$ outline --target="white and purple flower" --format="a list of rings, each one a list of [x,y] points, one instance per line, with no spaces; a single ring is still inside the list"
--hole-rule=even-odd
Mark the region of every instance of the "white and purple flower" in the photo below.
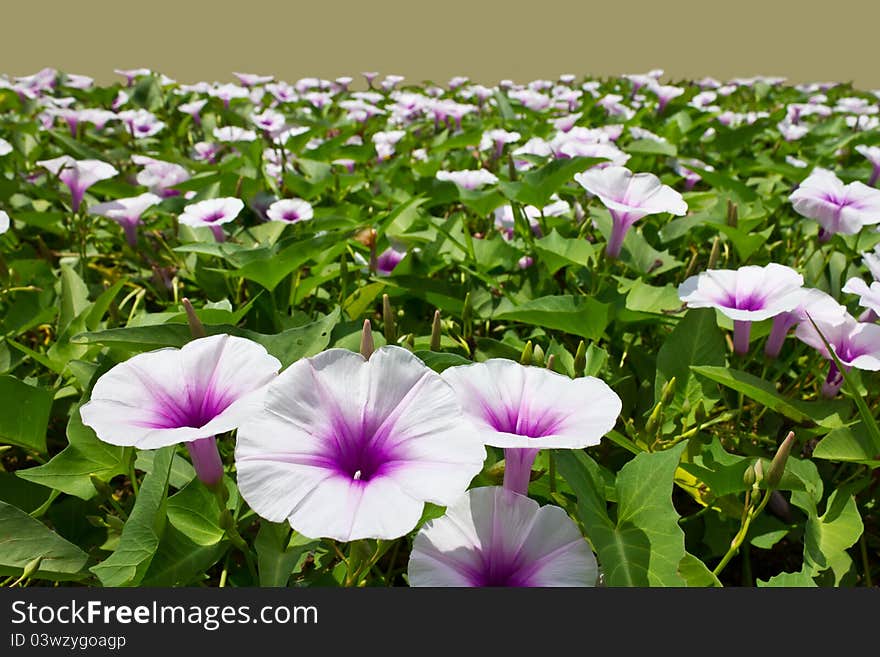
[[[771,263],[763,267],[752,265],[740,267],[736,270],[708,270],[685,280],[678,288],[679,297],[690,308],[714,308],[733,320],[734,326],[733,344],[736,353],[743,354],[748,352],[751,323],[771,318],[781,313],[793,311],[802,301],[803,276],[792,269],[776,263]]]
[[[527,366],[507,359],[490,359],[484,362],[451,367],[442,372],[443,378],[452,386],[462,407],[464,415],[473,425],[477,441],[505,449],[504,487],[519,493],[526,494],[532,465],[540,449],[578,449],[598,444],[603,436],[614,427],[622,406],[621,400],[607,384],[597,378],[588,376],[572,379],[545,368]]]
[[[666,212],[681,216],[687,213],[688,205],[680,193],[663,183],[653,173],[634,173],[625,167],[612,166],[604,168],[593,168],[575,175],[575,180],[590,193],[598,197],[609,210],[613,222],[612,231],[606,249],[606,254],[612,258],[618,258],[626,234],[634,223],[647,215]]]
[[[350,541],[365,538],[396,539],[415,528],[426,502],[449,506],[459,498],[482,467],[486,450],[462,415],[456,396],[448,384],[408,350],[389,345],[374,352],[369,359],[345,349],[332,349],[294,363],[269,385],[262,410],[248,418],[239,429],[235,454],[240,493],[257,514],[273,522],[288,521],[295,530],[308,537]]]
[[[233,221],[244,208],[243,200],[233,197],[225,197],[204,200],[185,206],[182,213],[178,219],[181,224],[197,227],[210,227],[217,241],[221,242],[225,240],[225,235],[222,228],[222,224]]]
[[[105,217],[114,220],[122,227],[128,243],[133,247],[137,245],[138,227],[142,222],[140,217],[147,209],[161,202],[161,198],[155,194],[147,192],[138,196],[118,199],[98,204],[89,208],[89,213]]]
[[[599,572],[595,557],[575,524],[561,508],[551,505],[540,507],[536,501],[501,487],[482,487],[470,490],[447,509],[444,516],[427,522],[416,536],[408,565],[408,585],[415,587],[534,587],[595,586]]]
[[[180,443],[187,444],[198,477],[208,485],[216,485],[222,477],[223,470],[216,444],[216,434],[233,430],[260,408],[265,386],[274,379],[281,364],[260,345],[244,338],[222,334],[192,340],[180,349],[167,348],[139,354],[115,366],[99,378],[92,391],[90,400],[79,409],[83,423],[93,429],[102,441],[112,444],[150,450]]]
[[[821,168],[815,168],[811,173],[789,197],[795,212],[820,224],[819,237],[820,241],[826,241],[836,234],[854,234],[859,232],[863,226],[880,223],[880,191],[857,181],[845,184],[831,171]]]

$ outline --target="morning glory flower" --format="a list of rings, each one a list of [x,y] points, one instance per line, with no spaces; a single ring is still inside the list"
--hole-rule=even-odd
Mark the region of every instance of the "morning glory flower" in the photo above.
[[[880,147],[876,146],[869,146],[862,144],[855,146],[855,150],[866,158],[872,166],[872,174],[867,184],[870,186],[874,186],[880,176]]]
[[[650,173],[634,173],[622,166],[611,166],[604,168],[593,168],[575,175],[575,180],[590,193],[596,195],[609,210],[613,223],[612,232],[606,248],[606,254],[612,258],[618,258],[626,233],[635,222],[647,215],[666,212],[676,215],[686,215],[688,207],[681,194],[672,188],[662,183],[658,177]]]
[[[213,137],[218,141],[226,143],[235,142],[251,142],[257,139],[256,131],[242,128],[238,126],[227,126],[223,127],[215,127],[213,130]]]
[[[229,108],[230,104],[233,99],[239,99],[248,98],[250,93],[247,87],[231,84],[225,84],[213,87],[207,91],[208,95],[221,99],[225,108]]]
[[[278,221],[288,223],[294,223],[307,220],[312,219],[314,215],[312,206],[308,202],[298,198],[292,199],[281,199],[274,202],[269,206],[266,212],[268,218],[272,221]]]
[[[588,376],[572,379],[545,368],[522,365],[515,361],[495,358],[483,362],[446,368],[442,375],[456,393],[464,415],[473,426],[476,440],[488,445],[504,448],[505,458],[504,487],[525,494],[528,488],[531,466],[540,449],[579,449],[598,444],[603,436],[612,429],[622,408],[622,401],[607,384],[597,378]]]
[[[149,192],[135,197],[123,198],[95,205],[89,208],[89,213],[109,218],[117,222],[122,228],[125,234],[127,242],[134,248],[137,243],[137,229],[141,223],[141,215],[149,208],[161,202],[161,197]]]
[[[868,310],[859,318],[859,321],[866,322],[874,322],[880,315],[880,282],[875,280],[869,285],[864,282],[861,278],[855,277],[849,279],[843,287],[841,291],[847,293],[859,295],[859,305]]]
[[[658,114],[663,112],[669,102],[685,93],[685,89],[672,85],[661,85],[655,83],[647,85],[647,88],[655,94],[658,100],[657,111]]]
[[[138,139],[153,136],[159,132],[164,128],[165,123],[161,121],[152,113],[144,109],[126,110],[117,113],[117,117],[124,122],[129,131],[133,137]]]
[[[797,338],[819,351],[822,356],[829,361],[829,370],[821,390],[824,397],[830,398],[836,395],[843,383],[843,376],[839,371],[821,337],[824,336],[846,371],[852,368],[873,371],[880,370],[880,325],[855,321],[857,320],[848,314],[841,323],[831,324],[814,318],[815,326],[809,321],[799,323],[795,333]]]
[[[179,349],[167,348],[139,354],[115,366],[99,378],[92,391],[90,400],[80,408],[83,423],[95,430],[98,438],[110,444],[150,450],[180,443],[186,443],[199,479],[209,486],[221,481],[223,471],[216,445],[216,434],[233,430],[260,408],[265,386],[274,379],[282,364],[260,345],[245,338],[221,334],[193,340]]]
[[[486,185],[496,184],[499,178],[487,170],[482,168],[477,170],[467,170],[451,171],[441,170],[436,173],[436,179],[443,181],[448,181],[452,182],[461,189],[472,190],[478,189]]]
[[[43,167],[59,178],[69,189],[71,193],[72,212],[77,212],[82,201],[85,191],[97,182],[115,177],[119,173],[113,166],[105,162],[93,159],[76,160],[67,154],[53,159],[37,161],[36,164]]]
[[[804,321],[808,321],[808,316],[817,321],[821,321],[831,324],[840,323],[848,314],[846,308],[829,295],[818,289],[804,289],[800,302],[793,310],[780,313],[774,317],[771,331],[765,346],[765,354],[769,357],[774,358],[778,356],[786,336],[791,328]]]
[[[536,501],[500,487],[481,487],[470,490],[447,509],[444,516],[428,521],[415,538],[408,566],[409,586],[458,587],[534,587],[595,586],[598,576],[598,566],[594,555],[575,524],[562,508],[552,505],[539,506]]]
[[[244,499],[259,516],[274,522],[288,521],[293,529],[307,537],[350,541],[365,538],[395,539],[411,531],[419,521],[426,501],[449,507],[463,494],[484,463],[485,449],[462,416],[456,396],[442,378],[406,349],[388,345],[375,351],[368,360],[358,353],[336,348],[293,363],[268,386],[263,409],[249,417],[238,430],[235,456],[239,489]]]
[[[11,223],[9,215],[4,211],[0,210],[0,234],[4,234],[10,229]]]
[[[764,320],[795,309],[802,300],[803,277],[793,269],[776,263],[771,263],[763,267],[752,265],[740,267],[736,270],[708,270],[685,280],[678,288],[679,297],[690,308],[714,308],[733,320],[734,326],[733,344],[735,353],[744,354],[748,352],[751,322]]]
[[[407,250],[404,248],[398,248],[393,244],[377,256],[376,261],[376,273],[381,276],[386,276],[391,274],[396,267],[407,255]]]
[[[827,241],[834,233],[849,234],[858,233],[864,225],[880,223],[880,191],[857,181],[845,184],[831,171],[817,167],[811,173],[789,197],[795,211],[799,214],[820,223],[819,241]]]
[[[225,197],[204,200],[186,206],[178,219],[179,223],[195,227],[210,227],[215,237],[216,241],[221,242],[226,239],[222,229],[222,224],[233,221],[244,207],[243,201],[234,197]]]
[[[279,133],[284,129],[286,120],[283,114],[271,109],[267,109],[260,113],[255,112],[250,115],[251,121],[260,129],[273,135]]]
[[[0,156],[4,156],[8,154],[13,150],[12,146],[9,142],[4,139],[0,138]]]
[[[388,159],[395,153],[395,148],[397,143],[406,136],[406,132],[402,130],[387,131],[374,133],[371,138],[377,152],[378,160],[381,161]]]
[[[200,112],[208,102],[207,99],[199,99],[191,102],[182,104],[178,106],[178,110],[191,116],[195,125],[201,125],[201,121]]]
[[[521,134],[517,132],[508,131],[501,129],[486,130],[482,135],[479,145],[479,150],[487,150],[494,147],[494,154],[496,158],[501,158],[505,144],[515,143],[521,139]]]
[[[190,173],[181,165],[156,159],[151,157],[136,154],[131,157],[133,164],[143,167],[136,177],[136,182],[140,185],[147,187],[149,191],[163,198],[179,195],[181,193],[172,187],[190,179]]]
[[[243,86],[250,87],[271,82],[275,79],[270,75],[262,75],[246,73],[241,73],[233,72],[233,74]]]

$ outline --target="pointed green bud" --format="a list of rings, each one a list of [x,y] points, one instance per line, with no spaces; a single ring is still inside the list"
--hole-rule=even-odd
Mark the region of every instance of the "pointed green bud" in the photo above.
[[[471,296],[470,292],[468,292],[465,297],[462,313],[462,317],[463,337],[466,339],[470,338],[472,334],[473,310]]]
[[[738,225],[738,206],[728,199],[727,206],[727,224],[732,227],[736,228]]]
[[[435,311],[433,318],[430,345],[430,350],[434,352],[439,352],[441,348],[441,329],[442,331],[441,315],[439,309]]]
[[[755,485],[759,485],[764,479],[763,465],[762,461],[759,459],[754,463],[753,467],[755,475]]]
[[[752,488],[756,482],[756,475],[754,467],[754,464],[750,464],[745,470],[743,476],[743,482],[746,488]]]
[[[663,405],[668,405],[674,397],[676,380],[674,375],[670,380],[666,382],[661,392],[660,403]]]
[[[662,409],[663,407],[662,402],[658,402],[653,409],[646,423],[645,428],[646,433],[650,434],[654,434],[659,426],[662,416]]]
[[[15,582],[17,584],[34,576],[38,571],[44,557],[42,555],[30,561],[25,565],[21,577]]]
[[[365,319],[363,325],[360,346],[360,353],[365,359],[369,359],[375,349],[372,331],[371,323],[369,319]]]
[[[584,376],[586,364],[586,355],[587,349],[585,341],[581,340],[579,343],[574,360],[574,377],[580,377]]]
[[[397,331],[393,308],[392,308],[388,294],[383,294],[382,300],[383,306],[383,332],[387,344],[395,344],[397,337]]]
[[[795,439],[794,431],[790,431],[778,449],[772,461],[766,476],[767,486],[771,489],[776,488],[781,480],[791,449]]]
[[[720,239],[717,235],[713,241],[712,247],[707,265],[707,269],[713,269],[717,263],[720,252]]]
[[[555,365],[556,358],[555,354],[551,354],[547,357],[546,362],[546,368],[550,370],[553,370]]]
[[[528,341],[525,346],[521,354],[520,364],[524,365],[528,365],[532,364],[533,358],[533,345],[531,341]]]
[[[188,298],[183,298],[181,302],[186,313],[189,326],[193,338],[201,338],[207,335],[203,324],[198,318],[192,305]]]
[[[545,355],[544,351],[540,345],[534,345],[532,360],[531,364],[539,367],[544,365],[545,359]]]

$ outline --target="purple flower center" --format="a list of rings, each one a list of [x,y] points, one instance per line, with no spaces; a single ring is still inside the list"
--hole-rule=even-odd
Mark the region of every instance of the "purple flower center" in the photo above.
[[[516,559],[507,558],[501,555],[495,555],[482,553],[481,568],[473,570],[468,574],[474,587],[526,587],[530,585],[529,579]]]
[[[333,420],[331,432],[323,438],[327,449],[318,459],[320,465],[336,472],[339,476],[354,481],[368,482],[372,479],[391,474],[403,459],[393,445],[389,445],[388,439],[394,431],[393,422],[378,422],[367,417],[363,418],[360,423],[353,426],[340,416]]]
[[[729,294],[720,302],[724,307],[741,310],[754,311],[761,310],[764,308],[766,301],[761,295],[755,292],[751,292],[741,297],[734,294]]]
[[[225,217],[225,213],[221,210],[217,210],[202,218],[202,221],[206,223],[213,223]]]
[[[822,194],[820,198],[828,203],[836,206],[841,209],[852,205],[856,205],[856,201],[849,199],[845,198],[840,198],[832,193],[826,193]]]
[[[200,428],[215,418],[228,408],[234,400],[227,392],[216,388],[212,382],[202,389],[198,386],[188,388],[186,394],[180,399],[173,398],[157,387],[152,387],[151,391],[156,402],[153,409],[155,419],[148,423],[151,428],[168,429],[185,427]]]
[[[282,216],[284,220],[292,222],[298,221],[300,217],[298,212],[294,210],[287,210],[283,212]]]
[[[501,409],[494,409],[484,403],[483,410],[486,420],[490,426],[497,431],[532,438],[544,437],[556,433],[563,418],[554,413],[552,409],[547,409],[534,414],[523,401],[518,407],[508,406]]]

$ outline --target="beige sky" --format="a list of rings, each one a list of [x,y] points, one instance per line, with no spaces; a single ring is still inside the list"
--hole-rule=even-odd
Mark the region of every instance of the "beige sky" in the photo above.
[[[588,0],[536,0],[531,2],[487,0],[361,0],[209,2],[202,0],[94,0],[30,2],[5,0],[2,10],[4,30],[0,39],[0,73],[25,75],[46,66],[93,76],[103,82],[119,79],[113,68],[148,67],[185,82],[231,79],[231,71],[267,73],[289,81],[308,76],[333,77],[373,70],[404,75],[409,82],[445,82],[453,75],[466,75],[479,82],[494,83],[506,77],[520,82],[567,73],[602,76],[664,68],[670,80],[711,76],[721,79],[762,74],[787,76],[791,81],[851,81],[864,90],[880,88],[879,2],[849,0],[792,2],[788,0],[667,0],[600,3]]]

